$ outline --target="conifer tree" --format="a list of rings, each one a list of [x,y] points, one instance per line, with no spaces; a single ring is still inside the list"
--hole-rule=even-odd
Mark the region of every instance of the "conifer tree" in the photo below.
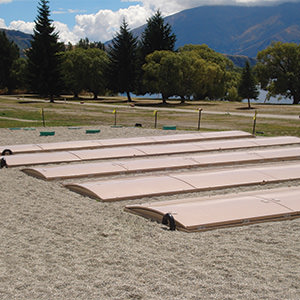
[[[137,39],[133,37],[133,36],[128,27],[128,25],[124,19],[120,27],[120,31],[116,35],[112,41],[112,45],[108,52],[110,63],[109,62],[108,74],[110,87],[113,91],[117,92],[126,93],[129,102],[132,102],[131,98],[130,93],[134,90],[137,72]]]
[[[141,39],[139,45],[139,54],[138,58],[139,70],[139,74],[138,76],[139,80],[137,83],[137,93],[141,94],[145,94],[148,90],[143,81],[144,73],[142,67],[146,62],[146,56],[156,51],[160,51],[164,50],[169,51],[174,51],[176,37],[172,30],[171,26],[167,23],[165,24],[161,13],[158,9],[155,14],[147,20],[147,24],[142,34]]]
[[[176,37],[174,33],[172,33],[172,29],[169,23],[165,24],[160,11],[158,10],[152,17],[147,20],[147,24],[145,29],[142,34],[141,45],[142,53],[144,57],[149,54],[157,50],[167,50],[174,51],[175,41],[176,43]]]
[[[33,91],[38,92],[41,96],[50,96],[50,102],[54,102],[54,96],[59,95],[63,87],[61,77],[61,58],[59,54],[64,48],[62,44],[58,42],[58,34],[55,30],[55,28],[52,24],[52,20],[49,19],[50,15],[48,0],[40,0],[38,8],[38,15],[35,21],[35,25],[33,39],[31,43],[31,47],[27,54],[28,58],[28,78],[29,84]]]
[[[250,103],[250,99],[252,99],[256,100],[258,96],[259,92],[256,86],[256,81],[251,69],[249,62],[250,61],[246,61],[245,68],[244,66],[243,70],[240,83],[238,89],[239,96],[240,96],[244,99],[248,99],[248,107],[250,110],[251,106]]]
[[[12,75],[12,70],[14,62],[19,58],[19,49],[17,45],[13,42],[8,39],[5,32],[4,31],[0,31],[0,88],[6,88],[10,91],[11,88],[13,84]]]

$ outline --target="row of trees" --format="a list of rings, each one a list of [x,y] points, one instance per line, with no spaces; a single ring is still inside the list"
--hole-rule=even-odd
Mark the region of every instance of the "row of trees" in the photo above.
[[[58,35],[49,18],[50,12],[47,0],[40,0],[31,48],[26,53],[27,59],[18,59],[18,48],[7,39],[4,32],[0,33],[0,88],[7,88],[8,92],[17,87],[26,88],[43,96],[47,96],[54,102],[54,97],[64,92],[71,92],[76,98],[82,90],[93,92],[94,98],[109,91],[114,92],[126,93],[129,101],[131,101],[130,93],[142,94],[149,93],[161,93],[164,102],[171,96],[179,96],[183,102],[187,99],[221,99],[236,100],[247,97],[250,108],[250,99],[256,99],[258,94],[257,88],[258,84],[263,88],[269,91],[269,96],[280,95],[291,97],[296,105],[300,99],[300,45],[277,43],[258,53],[258,64],[252,71],[248,62],[242,72],[234,67],[232,62],[223,55],[214,51],[205,45],[187,45],[174,51],[176,37],[172,32],[170,25],[165,24],[159,11],[149,19],[140,40],[133,36],[125,20],[121,24],[120,29],[107,49],[99,42],[90,43],[88,39],[82,40],[75,46],[70,44],[66,46],[58,42]]]

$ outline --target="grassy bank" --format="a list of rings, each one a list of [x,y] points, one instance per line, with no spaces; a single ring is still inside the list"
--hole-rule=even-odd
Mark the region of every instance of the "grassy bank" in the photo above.
[[[129,105],[123,97],[109,97],[96,101],[92,101],[88,99],[83,99],[69,103],[70,99],[66,102],[62,101],[51,103],[48,101],[38,101],[25,98],[14,98],[0,97],[0,127],[4,128],[19,127],[43,127],[41,109],[44,109],[46,126],[79,126],[88,125],[92,126],[103,125],[113,125],[115,121],[115,115],[112,113],[115,108],[117,112],[116,119],[118,125],[129,126],[133,126],[137,123],[141,123],[144,128],[154,128],[154,110],[158,110],[157,128],[161,128],[165,125],[173,125],[182,130],[197,130],[199,117],[198,108],[202,108],[203,112],[201,116],[201,130],[205,131],[210,130],[243,130],[248,132],[252,132],[254,110],[258,112],[256,130],[259,135],[271,136],[286,135],[300,136],[300,119],[296,118],[300,115],[300,105],[285,105],[253,104],[253,109],[250,110],[246,109],[246,104],[235,102],[213,101],[192,101],[181,104],[177,101],[170,101],[166,104],[162,104],[161,101],[153,100],[145,100],[135,99],[134,104]],[[291,116],[291,119],[281,119],[276,117],[279,116]]]

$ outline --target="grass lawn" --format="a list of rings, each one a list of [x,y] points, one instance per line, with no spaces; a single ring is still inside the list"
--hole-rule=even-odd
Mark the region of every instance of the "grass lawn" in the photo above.
[[[134,99],[134,106],[127,104],[125,97],[106,97],[96,101],[87,99],[83,99],[75,101],[72,100],[72,104],[61,102],[51,103],[43,101],[35,102],[25,98],[20,99],[3,97],[0,96],[0,127],[4,128],[17,127],[36,127],[43,126],[41,111],[43,107],[45,116],[46,126],[82,126],[113,125],[115,116],[112,112],[116,107],[117,113],[117,125],[132,126],[139,122],[144,128],[154,128],[154,118],[153,109],[158,110],[158,117],[157,128],[161,128],[165,125],[174,125],[181,130],[197,130],[198,122],[198,113],[197,109],[201,107],[203,110],[201,121],[201,130],[205,131],[210,130],[243,130],[248,132],[252,132],[254,110],[258,111],[256,130],[259,135],[272,136],[285,135],[300,136],[300,118],[288,119],[280,119],[274,118],[270,115],[281,115],[300,116],[300,105],[289,105],[253,104],[253,109],[248,111],[246,103],[218,101],[189,101],[183,104],[178,101],[172,100],[166,104],[162,104],[160,100],[148,100]],[[164,108],[176,109],[176,111],[169,110],[165,112]],[[271,116],[267,118],[261,115],[266,114]],[[239,113],[247,115],[235,115],[232,113]],[[30,120],[33,122],[26,122],[21,120]],[[191,110],[188,112],[183,110]]]

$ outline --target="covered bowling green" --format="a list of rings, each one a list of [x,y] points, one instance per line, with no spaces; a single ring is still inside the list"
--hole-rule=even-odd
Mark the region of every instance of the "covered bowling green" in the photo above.
[[[85,149],[90,149],[112,147],[120,147],[125,146],[154,144],[177,143],[198,141],[202,141],[222,139],[245,138],[253,137],[250,133],[239,131],[218,131],[216,132],[209,132],[185,134],[166,135],[125,138],[104,139],[94,140],[89,140],[73,141],[49,143],[30,144],[8,145],[0,146],[0,154],[8,148],[13,154],[42,152],[53,151],[57,151]]]
[[[291,180],[300,180],[300,162],[294,163],[277,164],[274,166],[251,166],[209,171],[187,172],[176,172],[158,176],[140,176],[123,179],[102,180],[79,183],[68,183],[64,185],[71,190],[84,195],[103,201],[113,201],[124,200],[164,195],[168,195],[191,192],[197,192],[207,190],[212,190],[236,187],[241,186],[257,185],[281,182]]]
[[[235,165],[264,162],[277,161],[286,161],[300,159],[300,147],[289,147],[291,148],[275,149],[269,149],[246,151],[238,151],[213,154],[206,154],[190,156],[182,156],[162,158],[137,159],[112,162],[103,162],[67,165],[51,167],[33,168],[25,168],[22,171],[29,175],[46,180],[75,178],[100,176],[117,175],[141,172],[145,173],[146,172],[190,168]]]
[[[176,229],[188,232],[193,232],[209,230],[226,227],[247,225],[262,222],[285,220],[300,217],[300,203],[299,199],[300,191],[299,187],[287,188],[269,190],[263,190],[252,192],[230,195],[205,198],[189,198],[170,201],[158,202],[136,205],[129,205],[125,207],[126,211],[160,222],[164,219],[171,229]]]
[[[75,145],[76,142],[68,142],[73,149],[67,150],[65,143],[53,143],[41,151],[35,151],[32,145],[32,153],[22,153],[5,157],[9,167],[15,166],[75,162],[79,164],[23,169],[26,174],[48,180],[98,176],[117,175],[129,173],[144,173],[154,171],[169,171],[169,173],[147,176],[145,174],[128,178],[107,179],[80,183],[67,183],[63,185],[73,191],[103,201],[114,201],[135,199],[145,197],[161,196],[253,185],[260,185],[300,179],[300,162],[289,163],[290,160],[300,160],[300,139],[295,137],[241,138],[231,138],[208,134],[205,139],[192,140],[191,135],[176,135],[182,141],[175,141],[173,136],[159,137],[155,141],[142,138],[120,139],[108,140],[106,145],[99,146],[97,141],[93,141],[94,145]],[[274,192],[266,191],[222,197],[213,197],[208,199],[194,198],[189,198],[177,200],[138,205],[127,205],[125,210],[160,222],[162,219],[171,226],[172,218],[177,229],[189,232],[201,231],[230,226],[236,226],[260,222],[289,219],[299,217],[299,202],[295,196],[300,191],[295,188],[278,190]],[[223,166],[227,165],[232,167],[200,171],[191,171],[185,169],[192,168]],[[82,164],[83,161],[100,160],[106,159],[119,159],[114,161],[101,162]],[[246,164],[254,164],[275,161],[275,165],[270,165],[240,166]],[[120,162],[119,158],[132,158]],[[200,153],[188,156],[185,154]],[[170,173],[174,168],[178,171]],[[168,157],[172,154],[177,157]],[[161,155],[165,157],[152,157]],[[284,165],[281,161],[287,161]]]
[[[300,144],[300,138],[294,137],[267,137],[263,138],[224,139],[214,141],[191,142],[166,144],[162,145],[151,145],[129,146],[98,149],[91,149],[67,151],[61,151],[41,153],[34,153],[11,155],[5,157],[6,163],[8,167],[22,166],[43,164],[71,162],[95,160],[130,158],[165,155],[204,152],[226,150],[244,149],[261,147],[295,145]]]

